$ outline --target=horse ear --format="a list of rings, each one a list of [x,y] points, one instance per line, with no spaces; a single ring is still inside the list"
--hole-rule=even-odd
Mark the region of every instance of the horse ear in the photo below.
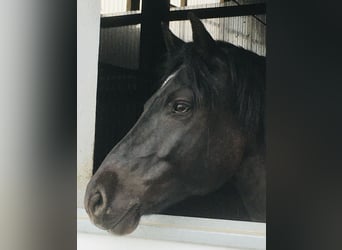
[[[173,34],[165,23],[162,22],[161,25],[163,37],[167,51],[170,52],[180,49],[185,42]]]
[[[214,47],[216,43],[215,44],[215,40],[214,40],[206,29],[204,25],[197,16],[196,16],[191,12],[189,12],[188,17],[190,21],[192,27],[193,39],[195,45],[202,50],[206,52],[210,51],[210,49]]]

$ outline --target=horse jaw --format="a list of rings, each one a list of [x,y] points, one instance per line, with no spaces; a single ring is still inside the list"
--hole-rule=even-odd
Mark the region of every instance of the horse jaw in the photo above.
[[[238,172],[235,174],[234,183],[241,196],[241,197],[246,208],[252,221],[266,222],[266,173],[264,151],[264,147],[263,149],[254,152],[248,155],[243,161],[240,167]]]

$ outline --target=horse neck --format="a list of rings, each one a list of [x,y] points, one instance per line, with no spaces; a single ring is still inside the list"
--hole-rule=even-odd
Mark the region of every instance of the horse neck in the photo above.
[[[247,210],[250,216],[253,221],[265,221],[266,211],[266,182],[265,159],[265,147],[263,143],[259,144],[255,143],[252,147],[248,149],[237,172],[234,177],[235,184],[239,192]]]

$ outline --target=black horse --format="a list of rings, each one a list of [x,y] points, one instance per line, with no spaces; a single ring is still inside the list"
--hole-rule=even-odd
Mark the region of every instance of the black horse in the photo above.
[[[142,115],[125,137],[112,149],[88,184],[85,199],[85,208],[94,224],[116,234],[126,234],[132,232],[137,226],[142,215],[160,212],[168,207],[189,197],[205,195],[218,189],[229,181],[238,191],[251,221],[265,221],[266,199],[266,191],[264,157],[265,148],[264,139],[264,112],[265,58],[226,42],[214,41],[199,19],[190,14],[189,16],[193,33],[193,42],[186,43],[175,36],[167,27],[162,27],[168,54],[160,87],[146,103]]]

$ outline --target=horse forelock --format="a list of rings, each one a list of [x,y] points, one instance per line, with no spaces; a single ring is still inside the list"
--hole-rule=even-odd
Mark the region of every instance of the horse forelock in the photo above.
[[[164,82],[162,84],[160,88],[161,89],[165,88],[171,81],[180,71],[183,67],[181,66],[168,76]]]

